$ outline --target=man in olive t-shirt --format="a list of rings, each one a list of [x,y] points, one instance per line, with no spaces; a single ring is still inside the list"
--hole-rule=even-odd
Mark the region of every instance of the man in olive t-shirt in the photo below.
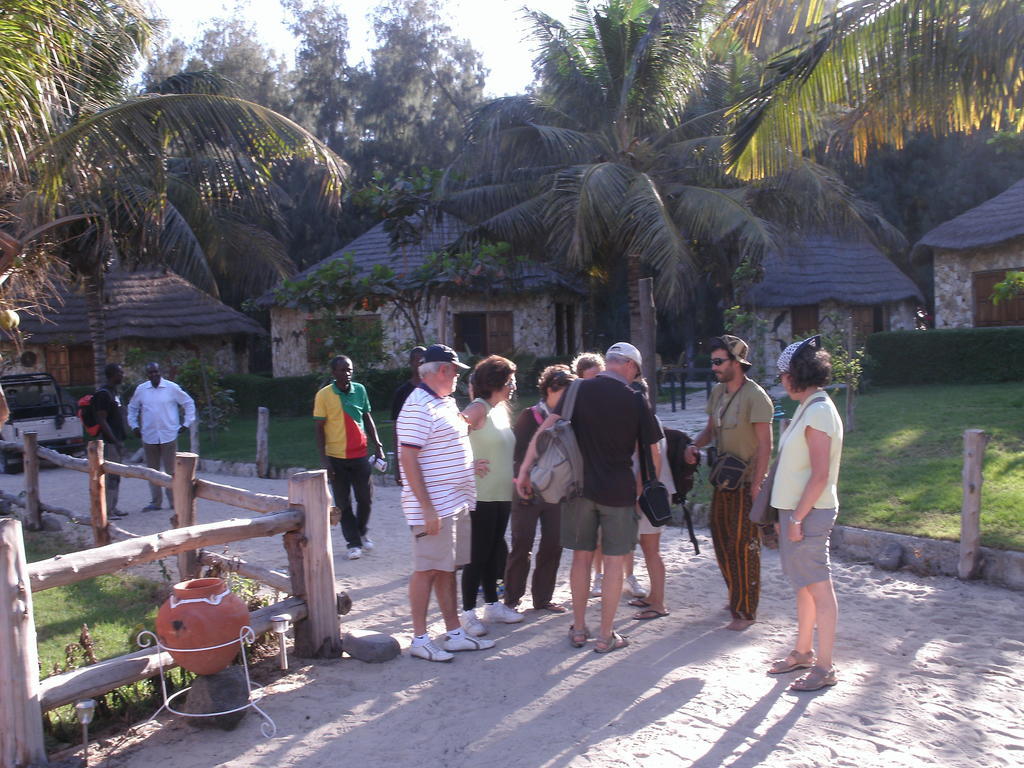
[[[727,585],[732,619],[726,628],[740,632],[754,623],[759,598],[760,576],[760,541],[757,527],[748,519],[753,498],[759,492],[766,475],[772,447],[771,425],[774,409],[771,399],[764,389],[745,375],[751,365],[747,359],[748,345],[737,336],[723,335],[710,341],[712,369],[719,383],[713,389],[707,402],[708,424],[686,450],[686,460],[696,464],[700,448],[714,442],[719,456],[728,453],[748,463],[741,487],[731,491],[718,488],[713,489],[710,524],[717,561]]]

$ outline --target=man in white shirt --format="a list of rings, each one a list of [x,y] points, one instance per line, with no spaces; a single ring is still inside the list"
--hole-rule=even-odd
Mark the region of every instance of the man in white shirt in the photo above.
[[[410,649],[411,657],[444,663],[453,659],[453,652],[489,649],[495,645],[493,641],[468,635],[460,625],[456,596],[455,569],[470,561],[470,509],[475,505],[476,497],[473,454],[468,437],[468,425],[451,395],[455,388],[460,372],[468,368],[451,348],[436,343],[427,348],[419,370],[421,382],[409,395],[401,409],[395,429],[399,449],[403,484],[402,507],[413,538],[413,573],[410,579],[409,590],[414,636]],[[440,647],[433,642],[427,631],[427,614],[431,593],[435,595],[447,629]]]
[[[192,425],[196,416],[194,401],[180,386],[161,377],[159,363],[149,362],[145,368],[147,379],[136,388],[128,407],[128,422],[135,435],[142,438],[147,467],[160,470],[161,464],[166,473],[173,475],[178,432]],[[150,483],[151,501],[142,511],[152,511],[161,509],[160,486]],[[169,487],[166,492],[169,505],[173,507],[172,493]],[[185,411],[183,420],[179,406]]]

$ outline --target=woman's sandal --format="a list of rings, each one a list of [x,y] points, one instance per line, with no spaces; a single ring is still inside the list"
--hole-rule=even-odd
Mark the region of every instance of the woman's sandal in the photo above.
[[[639,620],[652,620],[670,615],[668,611],[660,611],[652,607],[648,607],[634,614],[632,619]]]
[[[599,653],[608,653],[615,650],[623,648],[629,645],[628,639],[615,632],[607,638],[598,638],[595,644],[594,652]]]
[[[837,681],[834,667],[827,669],[816,665],[811,667],[809,672],[796,680],[789,686],[790,690],[797,691],[816,691],[828,686],[836,685]]]
[[[634,597],[627,602],[627,605],[634,607],[643,608],[649,608],[651,604],[646,598]]]
[[[771,666],[768,671],[768,674],[775,675],[784,674],[799,669],[804,669],[811,668],[814,663],[814,653],[813,649],[807,652],[802,653],[794,649],[784,658],[773,661]]]
[[[570,626],[568,633],[569,642],[572,647],[579,648],[584,646],[586,642],[591,636],[589,630],[585,627],[581,629],[577,629],[573,626]]]

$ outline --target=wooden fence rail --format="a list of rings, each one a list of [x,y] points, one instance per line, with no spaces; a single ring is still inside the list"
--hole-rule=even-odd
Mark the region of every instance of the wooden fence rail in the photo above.
[[[306,658],[336,657],[342,649],[329,520],[330,506],[325,471],[300,472],[289,479],[289,497],[260,494],[195,478],[195,454],[177,454],[175,476],[104,461],[102,442],[90,444],[88,460],[70,459],[38,446],[31,456],[42,458],[72,469],[89,473],[90,518],[59,509],[78,524],[92,524],[96,540],[108,540],[113,527],[106,519],[103,475],[110,473],[150,480],[173,487],[176,528],[141,537],[116,529],[131,538],[26,564],[20,520],[0,519],[0,768],[12,768],[45,759],[40,712],[107,692],[119,686],[150,677],[174,663],[153,647],[40,681],[31,594],[177,554],[182,579],[196,575],[201,561],[245,574],[290,595],[289,599],[251,614],[251,624],[258,635],[271,629],[271,615],[290,612],[294,622],[296,655]],[[198,550],[231,542],[283,533],[289,571],[288,575],[226,556]],[[257,512],[261,515],[196,525],[195,503],[200,497]],[[24,449],[26,469],[34,439],[26,435],[25,445],[0,441],[0,447]],[[36,518],[45,507],[38,499],[38,480],[35,481]]]

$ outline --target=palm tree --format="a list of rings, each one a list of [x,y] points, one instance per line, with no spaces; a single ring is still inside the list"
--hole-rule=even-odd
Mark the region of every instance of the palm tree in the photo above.
[[[770,61],[757,88],[734,107],[735,133],[727,153],[737,173],[745,178],[761,178],[789,167],[793,157],[819,155],[841,142],[852,142],[855,157],[861,161],[870,147],[886,144],[900,148],[906,136],[924,130],[939,134],[974,131],[983,127],[1024,131],[1024,56],[1024,0],[855,0],[829,12],[816,0],[801,0],[795,5],[804,34],[801,44],[787,48]],[[745,29],[785,7],[794,7],[792,0],[747,0],[738,4],[733,21]]]
[[[832,223],[867,231],[879,224],[869,207],[855,199],[832,173],[797,157],[784,174],[747,184],[727,170],[721,152],[729,131],[728,107],[744,92],[757,84],[761,65],[755,56],[745,51],[720,3],[696,1],[609,0],[597,10],[580,1],[568,26],[542,13],[530,12],[539,51],[534,65],[540,84],[535,94],[497,99],[478,109],[469,122],[465,153],[447,173],[444,206],[478,226],[480,233],[543,253],[604,279],[623,258],[636,257],[657,275],[656,290],[662,299],[678,300],[709,272],[712,281],[728,289],[741,258],[754,264],[784,230]]]
[[[0,140],[4,163],[0,168],[11,184],[32,185],[8,227],[0,279],[19,268],[19,256],[33,244],[18,233],[58,219],[66,223],[62,248],[67,266],[84,287],[88,305],[98,381],[106,358],[102,313],[103,275],[112,264],[166,263],[215,293],[214,272],[231,272],[233,284],[244,288],[285,270],[289,260],[272,233],[279,222],[273,178],[297,157],[310,163],[323,210],[337,206],[347,169],[344,162],[299,126],[266,108],[220,93],[206,76],[190,77],[178,77],[161,93],[130,97],[121,90],[149,29],[134,2],[16,0],[12,12],[23,30],[54,30],[54,40],[43,34],[39,43],[22,39],[28,61],[39,67],[39,99],[29,100]],[[0,48],[0,98],[18,94],[24,68],[12,65],[17,54]],[[31,57],[37,46],[61,65],[48,67]]]

